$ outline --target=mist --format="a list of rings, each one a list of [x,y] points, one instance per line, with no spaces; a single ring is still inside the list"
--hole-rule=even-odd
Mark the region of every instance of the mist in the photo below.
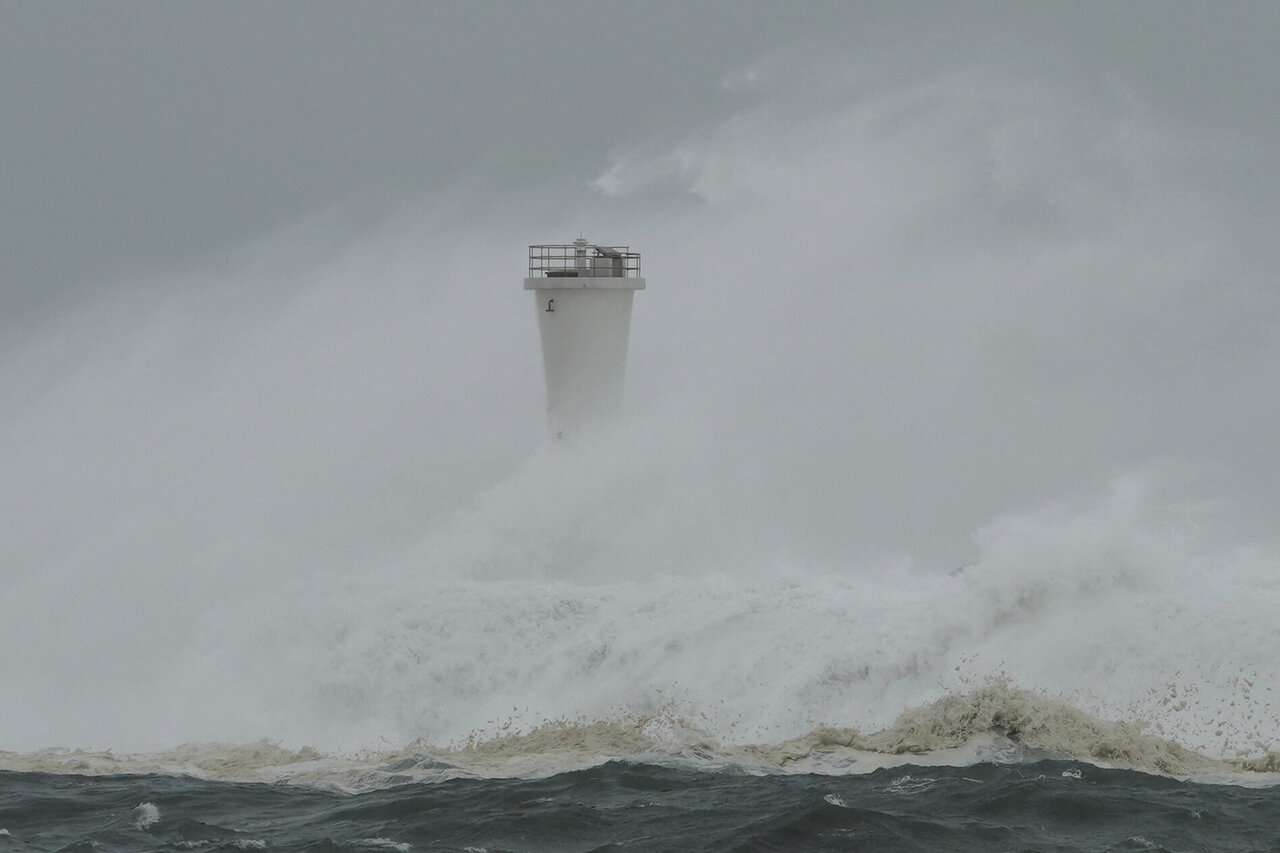
[[[472,75],[422,75],[428,96],[400,120],[404,89],[383,90],[370,46],[340,61],[375,75],[335,105],[379,93],[351,123],[350,149],[288,159],[269,139],[289,118],[261,119],[260,136],[229,132],[236,151],[264,146],[250,182],[211,140],[202,177],[181,186],[208,203],[176,239],[165,211],[190,211],[140,171],[121,179],[109,149],[80,152],[71,179],[34,151],[8,191],[6,291],[12,306],[0,355],[0,662],[20,697],[6,701],[0,745],[267,737],[286,715],[263,696],[204,712],[218,683],[254,690],[325,665],[288,659],[307,641],[300,599],[347,625],[318,594],[373,583],[372,607],[464,582],[610,586],[662,575],[708,589],[812,571],[836,578],[902,576],[928,583],[999,550],[989,532],[1021,528],[1015,516],[1082,512],[1132,492],[1126,523],[1185,541],[1189,554],[1273,548],[1280,487],[1275,184],[1277,127],[1256,114],[1254,98],[1280,78],[1253,36],[1270,10],[1239,6],[1207,23],[1197,6],[1134,5],[1124,10],[985,7],[970,15],[924,6],[799,14],[775,33],[765,7],[631,15],[667,64],[592,54],[604,77],[554,98],[560,76],[539,71],[504,99],[522,54],[475,63]],[[634,302],[625,423],[575,449],[548,444],[534,306],[521,287],[526,246],[578,236],[642,251],[648,287]],[[420,25],[442,52],[452,31],[553,32],[510,5],[422,14],[395,5],[369,17],[369,46],[406,24]],[[259,58],[359,22],[309,21],[269,4],[253,47],[236,40],[248,6],[227,11],[217,39]],[[166,56],[208,9],[171,13],[140,3],[123,16],[155,26],[145,38],[116,21],[94,44],[139,40]],[[262,71],[271,85],[240,99],[234,75],[217,71],[218,102],[269,110],[324,86]],[[65,48],[91,37],[25,9],[3,13]],[[9,83],[5,109],[69,134],[68,114],[17,103]],[[696,37],[732,20],[743,39],[699,52]],[[65,195],[78,174],[101,179],[85,200],[97,226]],[[622,107],[617,122],[576,121],[606,93]],[[416,711],[386,725],[406,739],[430,722]],[[126,112],[138,77],[132,66],[118,73]],[[54,241],[46,208],[74,211]],[[342,743],[378,736],[378,721],[366,719]],[[346,725],[357,701],[313,729]],[[143,202],[109,188],[130,179]],[[284,136],[305,140],[315,129],[305,121]],[[361,127],[375,137],[354,161]],[[176,150],[148,135],[141,150]],[[563,113],[532,105],[545,92]],[[690,33],[664,34],[687,16]]]

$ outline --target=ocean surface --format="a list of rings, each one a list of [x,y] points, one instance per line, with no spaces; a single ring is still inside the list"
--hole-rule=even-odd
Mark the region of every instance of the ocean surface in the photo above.
[[[1063,851],[1263,851],[1280,849],[1280,797],[1276,789],[1204,784],[1062,760],[1042,760],[1023,763],[983,763],[965,768],[904,766],[851,776],[753,774],[738,766],[709,770],[635,761],[617,762],[537,779],[454,778],[435,782],[405,782],[356,793],[285,784],[217,782],[173,775],[116,775],[101,777],[8,772],[0,775],[0,850],[104,850],[565,851],[628,850],[681,851],[776,850]]]

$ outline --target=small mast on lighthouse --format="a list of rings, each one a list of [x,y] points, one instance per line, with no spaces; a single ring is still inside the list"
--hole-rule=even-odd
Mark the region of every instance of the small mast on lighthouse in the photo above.
[[[633,293],[645,289],[645,279],[641,276],[640,255],[627,247],[594,245],[582,237],[570,244],[530,245],[528,274],[523,289],[534,291],[547,389],[548,423],[552,434],[561,438],[577,434],[590,425],[615,418],[621,410]]]

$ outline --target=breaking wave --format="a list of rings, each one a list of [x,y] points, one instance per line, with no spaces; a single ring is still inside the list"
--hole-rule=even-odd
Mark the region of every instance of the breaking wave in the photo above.
[[[889,728],[869,733],[823,725],[779,743],[723,743],[667,708],[648,714],[593,721],[553,721],[524,732],[509,732],[442,747],[419,741],[397,750],[326,754],[309,747],[294,751],[266,741],[253,744],[194,744],[146,755],[126,755],[85,750],[52,750],[30,754],[0,753],[0,768],[16,771],[94,775],[156,773],[182,774],[217,780],[300,784],[354,791],[380,788],[416,781],[436,782],[459,778],[535,778],[583,769],[617,760],[752,775],[800,773],[832,775],[861,774],[899,765],[965,766],[981,762],[1014,763],[1066,759],[1204,781],[1252,785],[1280,784],[1280,756],[1273,751],[1250,759],[1213,758],[1151,733],[1145,723],[1106,721],[1055,699],[996,682],[904,712]]]
[[[1280,604],[1275,560],[1261,551],[1197,552],[1179,530],[1154,524],[1142,484],[1126,478],[1095,506],[1009,516],[978,532],[979,559],[952,572],[929,572],[901,563],[841,571],[776,563],[771,569],[633,575],[647,551],[635,524],[602,524],[599,495],[571,470],[533,465],[436,535],[429,550],[382,571],[327,578],[225,601],[198,613],[184,645],[172,649],[162,695],[127,682],[94,725],[114,732],[123,748],[7,752],[3,768],[83,773],[176,772],[221,779],[281,780],[359,788],[418,778],[546,775],[620,758],[760,772],[858,773],[889,765],[1071,758],[1177,776],[1270,782],[1277,767],[1276,648],[1273,616]],[[524,519],[512,508],[537,493],[584,523],[547,541],[545,518]],[[172,749],[151,745],[172,730],[149,728],[165,717],[206,741]],[[634,470],[603,468],[598,477],[646,489],[640,461]],[[642,521],[680,542],[679,524],[665,516]],[[623,577],[598,570],[603,554]],[[685,504],[681,523],[699,523]],[[54,713],[49,728],[70,727]]]
[[[1260,550],[1197,548],[1179,527],[1161,521],[1139,479],[1123,478],[1095,505],[1007,516],[975,534],[979,558],[951,572],[929,571],[901,561],[842,570],[771,559],[748,563],[731,547],[736,531],[717,533],[678,478],[694,483],[699,471],[677,452],[642,457],[537,459],[433,534],[421,550],[373,571],[250,587],[211,601],[187,602],[179,632],[142,667],[85,649],[90,668],[75,688],[95,695],[101,713],[88,719],[67,700],[13,721],[6,731],[82,749],[40,750],[40,742],[4,755],[3,767],[88,772],[173,771],[222,778],[278,778],[356,786],[421,774],[540,775],[615,758],[689,761],[769,772],[855,772],[891,763],[999,761],[1044,753],[1182,776],[1275,771],[1280,712],[1274,701],[1280,581],[1274,557]],[[658,491],[689,499],[650,513],[618,514]],[[646,559],[667,571],[642,573]],[[168,749],[176,742],[219,744]]]

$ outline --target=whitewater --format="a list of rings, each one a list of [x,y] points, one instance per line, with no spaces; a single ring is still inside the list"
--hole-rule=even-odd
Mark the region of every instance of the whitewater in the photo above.
[[[1067,758],[1194,779],[1268,785],[1278,780],[1277,640],[1280,583],[1275,556],[1257,548],[1200,552],[1177,517],[1157,513],[1138,478],[1120,479],[1098,502],[1002,517],[976,533],[977,558],[944,572],[903,563],[835,568],[805,564],[781,554],[742,556],[715,538],[685,441],[672,441],[665,425],[650,425],[571,447],[546,447],[458,512],[416,548],[381,566],[265,586],[245,584],[188,610],[185,630],[136,672],[124,661],[107,681],[91,681],[93,698],[68,709],[37,690],[42,672],[7,669],[29,706],[9,700],[3,770],[88,773],[180,772],[216,779],[324,784],[355,790],[419,779],[553,775],[619,758],[712,769],[734,766],[758,773],[862,773],[906,763],[954,765]]]

